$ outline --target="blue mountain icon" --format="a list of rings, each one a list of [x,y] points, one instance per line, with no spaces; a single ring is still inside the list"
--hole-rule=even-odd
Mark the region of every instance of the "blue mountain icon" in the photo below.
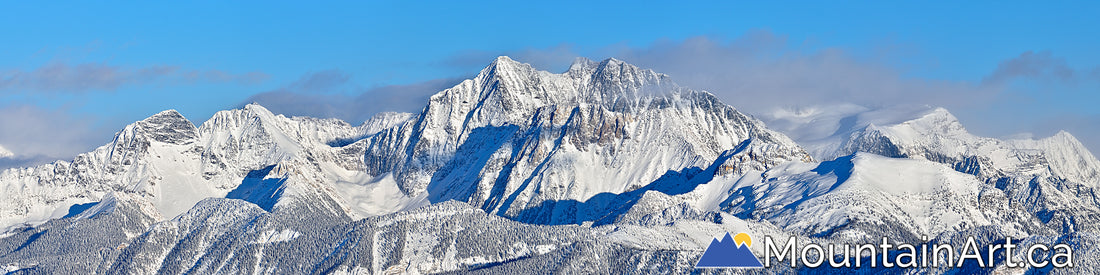
[[[714,239],[708,247],[694,268],[760,268],[764,265],[752,254],[747,244],[738,245],[728,232],[721,241]]]

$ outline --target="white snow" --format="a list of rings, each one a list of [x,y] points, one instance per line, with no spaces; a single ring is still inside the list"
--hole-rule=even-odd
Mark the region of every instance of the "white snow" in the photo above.
[[[877,108],[868,108],[851,104],[812,107],[799,109],[780,109],[762,116],[769,126],[789,135],[819,160],[829,160],[853,153],[860,142],[877,142],[873,140],[858,140],[862,135],[874,134],[883,136],[910,158],[922,159],[927,155],[936,155],[958,159],[975,156],[986,158],[989,162],[982,165],[982,169],[990,175],[1000,172],[1012,175],[1043,175],[1048,173],[1086,185],[1096,187],[1100,186],[1100,161],[1072,135],[1063,131],[1049,138],[1000,140],[972,135],[947,109],[906,105]]]
[[[149,150],[155,157],[149,160],[150,175],[139,188],[149,190],[154,194],[151,200],[160,212],[167,217],[173,217],[183,213],[192,208],[197,202],[209,197],[224,197],[230,190],[220,189],[206,181],[202,180],[198,156],[185,153],[190,147],[168,144],[156,143],[151,145]]]
[[[265,231],[254,241],[251,243],[258,244],[264,244],[269,243],[284,242],[292,240],[300,236],[300,233],[289,229],[285,229],[280,231],[270,230]]]
[[[1,145],[0,146],[0,158],[2,158],[13,157],[15,154]]]
[[[402,251],[379,251],[387,248],[373,245],[374,271],[437,272],[473,264],[494,263],[531,255],[551,253],[570,244],[561,242],[501,241],[495,254],[461,255],[438,234],[427,234],[415,226],[431,219],[448,219],[459,211],[487,215],[512,215],[543,202],[571,200],[592,206],[609,201],[590,201],[603,193],[623,194],[669,176],[676,195],[647,190],[630,211],[683,210],[672,215],[714,214],[721,222],[687,219],[646,226],[624,223],[586,229],[607,233],[598,237],[628,247],[648,251],[701,251],[713,238],[727,232],[746,232],[755,237],[822,233],[837,228],[841,237],[864,238],[871,233],[841,226],[857,221],[928,235],[985,225],[1004,228],[1008,235],[1018,233],[1010,218],[1029,215],[994,207],[978,208],[980,198],[1007,202],[1002,192],[976,176],[955,171],[950,164],[927,160],[980,157],[982,170],[1059,178],[1100,187],[1100,162],[1069,134],[1063,132],[1049,138],[1004,141],[970,135],[946,109],[921,106],[878,108],[844,105],[779,110],[764,116],[771,126],[790,134],[821,162],[814,162],[790,139],[727,106],[708,101],[710,94],[677,88],[663,75],[611,59],[600,65],[582,59],[563,74],[551,74],[501,56],[475,78],[435,95],[422,114],[383,113],[357,127],[339,120],[278,116],[258,105],[220,112],[197,128],[190,124],[146,125],[139,121],[120,132],[112,142],[73,160],[0,172],[0,225],[5,232],[24,223],[36,224],[66,215],[72,205],[102,201],[77,219],[111,210],[117,199],[138,200],[149,216],[183,219],[196,202],[209,197],[224,197],[240,185],[246,175],[267,170],[285,192],[269,198],[278,203],[332,198],[338,204],[332,210],[359,218],[398,213],[370,226],[374,228],[410,224]],[[864,136],[882,137],[902,151],[897,159],[852,151]],[[412,212],[436,199],[467,199],[473,208],[452,211]],[[263,231],[252,241],[257,244],[292,241],[304,233],[281,228]],[[168,139],[141,131],[179,126]],[[398,265],[384,266],[393,252],[402,255]],[[450,245],[442,257],[432,253],[438,245]],[[379,230],[373,244],[389,243]],[[208,221],[235,218],[219,216]],[[171,110],[157,116],[175,115]]]
[[[540,255],[548,253],[558,248],[557,247],[557,246],[553,244],[546,244],[542,245],[537,245],[535,248],[535,252]]]
[[[724,152],[749,139],[759,138],[749,147],[772,148],[776,153],[748,161],[767,162],[808,159],[797,145],[781,134],[765,129],[760,122],[718,102],[711,94],[677,87],[664,75],[612,59],[599,63],[582,60],[574,63],[567,72],[556,75],[504,57],[499,57],[475,77],[433,96],[414,127],[406,127],[392,139],[373,140],[367,144],[417,144],[410,155],[406,150],[388,154],[368,152],[367,159],[396,159],[397,166],[390,164],[376,168],[395,174],[399,187],[411,196],[426,192],[443,196],[432,200],[480,198],[469,202],[490,212],[516,215],[525,208],[538,206],[540,201],[557,200],[587,201],[602,193],[618,194],[640,188],[662,177],[710,165]],[[422,170],[448,169],[451,159],[462,165],[457,169],[428,172]],[[456,192],[432,192],[451,189]]]
[[[980,193],[985,189],[993,188],[978,181],[971,175],[957,172],[944,165],[925,160],[889,158],[871,154],[859,153],[852,158],[850,163],[823,163],[820,167],[796,163],[789,163],[767,172],[769,178],[753,188],[756,198],[752,207],[762,212],[765,218],[785,228],[804,230],[824,230],[842,225],[852,219],[871,221],[897,220],[914,232],[933,236],[941,232],[956,229],[965,222],[967,226],[996,225],[992,220],[1004,220],[1000,218],[991,219],[975,208]],[[793,211],[782,210],[793,207]]]
[[[1024,150],[1037,150],[1044,153],[1054,173],[1075,181],[1096,187],[1100,187],[1100,161],[1082,144],[1068,132],[1061,131],[1053,136],[1041,139],[1020,139],[1008,141],[1013,147]]]
[[[374,177],[362,172],[345,170],[330,164],[326,165],[332,172],[328,175],[335,178],[332,186],[337,190],[336,194],[342,198],[359,217],[368,217],[387,214],[421,207],[430,203],[426,198],[426,194],[422,194],[416,197],[408,197],[400,190],[391,173],[387,173]]]
[[[837,104],[796,108],[778,108],[769,113],[760,114],[761,119],[765,121],[769,128],[782,132],[794,140],[818,160],[829,160],[841,156],[836,153],[843,144],[854,133],[872,125],[877,126],[898,125],[914,119],[945,110],[928,106],[908,105],[901,105],[874,109],[852,104]]]
[[[6,263],[2,268],[4,272],[9,273],[13,273],[20,270],[32,268],[34,266],[24,267],[19,265],[15,263]]]
[[[336,119],[292,118],[276,115],[257,105],[249,105],[242,109],[219,112],[197,129],[175,111],[165,111],[125,127],[112,142],[79,156],[72,162],[61,161],[34,167],[0,170],[0,228],[6,232],[25,223],[33,225],[64,216],[72,205],[97,202],[111,190],[142,195],[168,218],[185,212],[197,202],[207,197],[223,197],[239,185],[249,172],[285,162],[306,163],[305,157],[320,157],[323,162],[336,163],[333,167],[353,167],[356,156],[341,152],[326,143],[336,140],[353,140],[401,123],[410,118],[410,114],[384,113],[360,126],[352,126]],[[312,169],[289,169],[295,182],[312,183],[314,178],[323,178],[325,172]],[[315,193],[293,183],[289,191],[325,195],[331,188],[321,188]]]

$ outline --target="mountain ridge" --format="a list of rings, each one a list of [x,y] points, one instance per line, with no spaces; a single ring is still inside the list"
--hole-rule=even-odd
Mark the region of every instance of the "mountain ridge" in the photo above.
[[[180,273],[187,271],[259,273],[309,269],[318,272],[407,273],[541,271],[604,273],[690,272],[713,236],[742,231],[754,236],[793,236],[803,242],[846,243],[883,237],[920,242],[922,236],[955,243],[958,232],[1037,240],[1078,235],[1080,251],[1089,251],[1100,216],[1100,202],[1092,188],[1098,164],[1068,132],[1038,141],[1005,141],[971,136],[946,109],[879,110],[900,115],[880,119],[842,114],[803,135],[796,132],[797,140],[832,138],[807,149],[794,139],[706,93],[678,86],[668,76],[614,59],[596,62],[579,57],[563,74],[540,71],[506,57],[497,57],[476,76],[432,96],[420,113],[381,113],[356,126],[340,120],[278,115],[255,103],[217,113],[198,126],[170,109],[122,128],[110,143],[68,161],[0,171],[0,221],[6,235],[0,237],[0,262],[6,270],[155,272]],[[98,231],[105,237],[93,243],[103,252],[89,253],[72,249]],[[104,228],[106,223],[126,223],[123,229]],[[69,232],[78,238],[67,239],[50,232]],[[797,130],[797,123],[778,127]],[[1093,271],[1100,265],[1082,263]]]

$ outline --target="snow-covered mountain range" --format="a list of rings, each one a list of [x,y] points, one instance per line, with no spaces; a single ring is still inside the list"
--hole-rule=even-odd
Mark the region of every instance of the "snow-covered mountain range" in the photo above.
[[[420,113],[382,113],[357,126],[339,120],[281,116],[255,104],[220,112],[198,126],[171,109],[124,127],[110,143],[68,161],[0,171],[0,267],[15,273],[443,273],[448,272],[689,273],[713,237],[738,232],[827,243],[846,243],[890,237],[896,240],[957,242],[960,236],[979,236],[985,240],[1069,240],[1080,253],[1076,269],[1052,271],[1073,273],[1100,270],[1092,255],[1100,221],[1100,162],[1068,132],[1037,140],[999,140],[971,135],[946,109],[923,107],[876,109],[851,106],[765,114],[767,124],[718,100],[713,94],[677,86],[668,76],[612,59],[596,62],[578,58],[564,74],[541,71],[502,56],[494,60],[475,77],[432,96]],[[938,269],[926,273],[973,272],[967,269]],[[832,272],[787,268],[767,272]]]

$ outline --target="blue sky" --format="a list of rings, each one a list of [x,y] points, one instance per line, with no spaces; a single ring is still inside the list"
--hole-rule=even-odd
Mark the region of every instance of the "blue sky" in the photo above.
[[[809,104],[770,100],[746,90],[758,90],[816,101],[821,98],[871,105],[914,103],[946,106],[977,134],[1000,137],[1017,133],[1052,134],[1059,129],[1068,129],[1095,151],[1100,149],[1100,109],[1094,106],[1100,99],[1100,34],[1100,5],[1095,2],[922,2],[896,3],[888,1],[689,3],[627,1],[596,3],[585,1],[530,2],[324,2],[220,1],[177,3],[109,2],[5,3],[0,16],[0,132],[0,144],[17,154],[64,158],[110,141],[110,135],[126,124],[165,109],[177,109],[197,124],[219,111],[257,100],[277,112],[338,117],[357,123],[377,110],[416,111],[424,95],[476,73],[496,55],[508,55],[543,69],[560,72],[576,55],[597,59],[615,57],[673,75],[682,85],[715,91],[730,104],[751,113],[782,105]],[[334,101],[363,103],[371,107],[331,106]],[[819,82],[831,83],[817,90]]]

